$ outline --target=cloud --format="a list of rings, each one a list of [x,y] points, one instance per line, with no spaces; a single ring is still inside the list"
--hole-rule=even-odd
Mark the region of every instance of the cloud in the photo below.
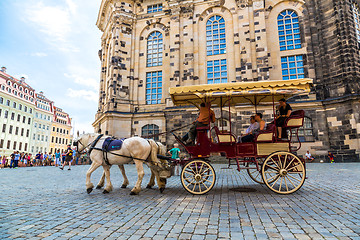
[[[54,46],[56,46],[58,50],[67,52],[68,51],[79,51],[79,49],[70,44],[69,38],[69,34],[71,31],[71,27],[72,23],[71,18],[71,14],[76,13],[76,7],[75,3],[71,0],[67,0],[67,6],[47,6],[41,1],[27,7],[25,11],[25,21],[30,23],[35,24],[35,28],[45,35],[48,42]]]
[[[44,57],[48,56],[48,54],[43,52],[37,52],[35,53],[31,53],[31,56],[40,57]]]
[[[82,98],[89,101],[93,102],[97,102],[98,100],[98,96],[97,92],[88,90],[75,90],[71,88],[68,88],[67,92],[67,96],[73,98]]]
[[[98,81],[92,78],[84,77],[77,74],[71,74],[65,73],[64,76],[71,79],[76,83],[84,86],[89,87],[95,90],[97,90],[99,89],[99,85]]]

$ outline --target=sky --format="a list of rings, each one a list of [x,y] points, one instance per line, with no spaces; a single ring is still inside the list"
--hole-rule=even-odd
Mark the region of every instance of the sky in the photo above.
[[[75,134],[77,131],[84,132],[93,132],[92,124],[95,119],[97,108],[100,74],[100,62],[97,51],[101,48],[101,31],[97,28],[96,23],[101,0],[0,0],[0,67],[5,66],[8,74],[18,78],[25,77],[28,84],[38,92],[43,91],[45,96],[70,115]]]

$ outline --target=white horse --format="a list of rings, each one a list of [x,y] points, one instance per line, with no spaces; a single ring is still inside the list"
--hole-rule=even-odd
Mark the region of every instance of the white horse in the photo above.
[[[123,165],[134,160],[138,175],[137,181],[134,187],[131,191],[130,195],[137,195],[141,190],[141,185],[144,174],[143,163],[145,162],[150,168],[152,173],[152,177],[147,187],[154,185],[154,178],[156,178],[158,186],[162,193],[165,188],[166,182],[166,178],[170,177],[171,173],[168,167],[166,160],[160,160],[157,158],[157,154],[165,155],[166,151],[165,146],[150,139],[148,140],[138,137],[129,138],[124,140],[121,149],[113,151],[107,153],[107,157],[109,165],[105,162],[104,153],[102,150],[102,146],[105,140],[108,136],[102,136],[93,147],[93,145],[100,134],[85,134],[74,140],[74,146],[77,146],[77,152],[81,153],[86,149],[93,148],[89,156],[92,162],[92,163],[86,175],[86,186],[88,194],[92,191],[94,186],[91,182],[90,178],[93,171],[95,171],[98,167],[103,166],[106,179],[106,186],[103,193],[109,193],[113,188],[110,178],[110,165],[118,165],[124,177],[123,188],[129,184]],[[100,183],[97,187],[101,187]]]

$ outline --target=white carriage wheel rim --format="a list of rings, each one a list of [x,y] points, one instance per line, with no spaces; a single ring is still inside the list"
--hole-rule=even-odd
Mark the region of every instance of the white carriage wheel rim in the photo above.
[[[215,183],[216,179],[215,171],[211,165],[205,161],[201,160],[193,160],[185,165],[181,173],[181,182],[183,186],[186,190],[192,194],[197,195],[205,194],[206,193],[210,191],[213,187]],[[199,170],[198,171],[193,169],[190,165],[194,164],[198,164],[199,162],[201,165]],[[196,175],[197,177],[201,176],[201,180],[197,180],[194,178]],[[211,184],[208,187],[205,183],[208,182]],[[207,180],[210,176],[212,181]],[[186,172],[189,176],[190,177],[185,176]],[[203,187],[204,188],[206,189],[202,191]]]
[[[289,152],[275,152],[268,156],[265,161],[262,167],[262,175],[265,185],[271,190],[276,193],[281,194],[288,194],[293,193],[300,189],[305,181],[306,175],[306,170],[304,165],[299,158],[295,155]],[[275,189],[275,184],[280,180],[279,189]],[[277,155],[280,159],[280,161],[274,161],[273,157]],[[292,170],[300,167],[301,171],[299,172],[292,172]],[[293,159],[289,162],[287,162],[287,157],[292,155]],[[300,179],[292,176],[292,174],[302,175]],[[295,166],[291,165],[294,161],[298,163]],[[284,156],[284,161],[281,161],[280,156]],[[282,191],[282,186],[285,186],[286,190]],[[271,161],[274,165],[267,165]],[[265,168],[270,168],[272,172],[270,172]],[[294,188],[289,191],[289,186]],[[267,174],[271,176],[267,178]],[[273,172],[273,175],[269,174]]]

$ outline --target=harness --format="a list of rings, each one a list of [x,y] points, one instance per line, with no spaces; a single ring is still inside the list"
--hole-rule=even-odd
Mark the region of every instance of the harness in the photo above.
[[[145,159],[138,158],[115,153],[111,152],[107,147],[99,148],[95,147],[98,142],[103,136],[103,134],[100,134],[95,140],[87,145],[84,149],[86,149],[89,145],[90,147],[88,152],[88,156],[90,156],[90,155],[93,150],[97,150],[102,152],[103,154],[103,158],[105,162],[108,166],[112,166],[111,165],[108,159],[108,153],[113,155],[126,158],[130,158],[133,160],[137,160],[142,161],[147,163],[149,162],[148,159],[151,153],[151,151],[149,154],[147,158]],[[117,138],[111,137],[104,139],[108,141],[107,146],[109,146],[111,141],[116,139]],[[157,154],[157,157],[161,159],[165,159],[168,160],[167,157]],[[158,163],[154,163],[155,166],[159,168],[163,168],[167,169],[169,167],[164,166],[160,167],[157,165],[159,165]],[[84,146],[80,141],[78,141],[80,144]],[[150,145],[151,145],[149,140],[147,140],[149,144]],[[158,143],[155,142],[158,147],[159,147]],[[159,163],[162,165],[164,165],[163,163]]]

